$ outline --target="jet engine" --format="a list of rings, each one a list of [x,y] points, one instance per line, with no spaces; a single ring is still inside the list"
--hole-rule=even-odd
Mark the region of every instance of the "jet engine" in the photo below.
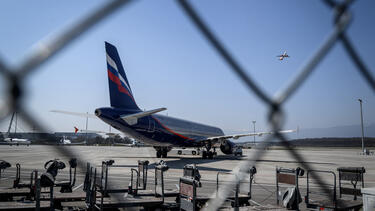
[[[225,154],[232,154],[233,152],[233,151],[235,144],[232,142],[228,140],[224,140],[224,142],[223,140],[220,146],[220,150]]]

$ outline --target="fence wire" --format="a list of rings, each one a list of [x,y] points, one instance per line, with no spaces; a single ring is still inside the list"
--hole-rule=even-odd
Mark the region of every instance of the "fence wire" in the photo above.
[[[273,134],[264,138],[254,154],[241,162],[234,170],[235,174],[231,178],[231,182],[220,187],[217,194],[213,193],[213,199],[208,202],[207,210],[218,210],[228,196],[229,191],[234,189],[236,184],[246,177],[248,166],[256,166],[256,160],[261,159],[265,149],[270,145],[269,140],[276,138],[285,146],[293,157],[300,162],[303,168],[308,169],[314,169],[304,159],[299,153],[290,146],[285,135],[278,133],[284,124],[284,116],[283,105],[309,77],[316,67],[330,51],[335,44],[341,41],[349,57],[357,68],[357,70],[375,93],[375,80],[368,68],[354,48],[352,43],[346,33],[346,31],[352,19],[349,8],[354,0],[346,0],[341,2],[337,2],[333,0],[321,0],[333,11],[333,29],[311,57],[300,69],[297,74],[284,89],[282,89],[273,97],[267,95],[266,92],[259,87],[256,82],[223,46],[217,36],[212,32],[192,6],[185,0],[177,1],[181,8],[191,20],[192,22],[212,46],[235,74],[245,83],[249,90],[268,106],[268,118],[269,126],[272,128]],[[45,127],[30,114],[24,107],[22,101],[24,97],[22,84],[42,64],[58,53],[61,50],[102,20],[117,11],[124,6],[131,2],[130,0],[113,0],[100,7],[65,31],[51,39],[41,41],[37,45],[38,47],[31,52],[29,57],[22,61],[18,67],[12,68],[0,57],[0,73],[8,82],[8,86],[6,90],[6,107],[0,109],[0,122],[12,113],[16,111],[26,123],[41,132],[46,132]],[[54,147],[62,156],[80,158],[81,156],[68,148],[60,147]],[[320,175],[312,174],[312,177],[327,195],[332,196],[331,191],[324,183]],[[78,166],[81,171],[85,171],[85,159],[78,159],[81,161]]]
[[[375,84],[374,80],[370,72],[355,51],[347,37],[345,31],[351,20],[351,15],[348,8],[353,1],[349,0],[342,3],[338,3],[332,0],[328,0],[324,1],[335,13],[333,30],[315,53],[298,72],[297,76],[294,78],[284,90],[279,91],[275,98],[268,97],[265,92],[260,89],[251,78],[223,46],[217,37],[215,36],[193,8],[186,0],[179,0],[180,5],[198,29],[232,70],[248,87],[257,97],[269,106],[269,123],[274,133],[273,137],[279,139],[283,145],[287,148],[293,157],[300,162],[305,169],[313,169],[303,158],[298,152],[291,147],[285,136],[278,132],[284,122],[282,106],[285,101],[304,83],[317,66],[332,48],[337,41],[341,40],[350,57],[356,65],[358,70],[373,89]],[[216,210],[220,208],[225,200],[228,196],[230,190],[234,189],[235,185],[246,176],[247,166],[256,166],[256,160],[261,158],[264,153],[262,153],[268,146],[272,136],[268,136],[258,148],[257,152],[253,156],[239,164],[235,171],[237,176],[230,178],[236,183],[231,183],[219,189],[218,192],[213,194],[219,196],[209,201],[207,210]],[[325,186],[321,177],[314,173],[312,176],[322,188],[323,192],[332,197],[331,190]]]

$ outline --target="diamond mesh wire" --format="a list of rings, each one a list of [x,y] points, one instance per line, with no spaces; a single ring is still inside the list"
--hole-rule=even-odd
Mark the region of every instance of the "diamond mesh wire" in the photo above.
[[[228,196],[229,192],[234,189],[236,184],[245,178],[248,166],[256,166],[256,160],[261,158],[264,153],[261,153],[269,146],[269,140],[273,137],[279,139],[295,159],[301,162],[303,168],[308,169],[313,169],[296,150],[290,147],[289,143],[283,134],[278,133],[284,121],[282,106],[286,101],[308,78],[310,74],[314,71],[318,63],[328,54],[330,50],[338,41],[342,41],[347,52],[368,84],[374,89],[375,81],[371,74],[354,49],[351,43],[346,36],[345,31],[351,20],[351,15],[348,8],[352,2],[351,0],[344,1],[343,3],[338,3],[332,0],[323,1],[335,12],[334,23],[334,27],[332,31],[313,55],[299,71],[297,75],[291,81],[285,89],[279,91],[275,97],[271,98],[255,84],[254,80],[250,77],[223,46],[217,37],[211,31],[191,5],[185,0],[178,0],[179,4],[196,27],[213,47],[236,75],[247,85],[249,90],[253,92],[257,97],[269,106],[269,115],[268,120],[274,134],[266,138],[261,144],[253,155],[239,164],[234,170],[237,176],[231,178],[234,182],[222,187],[215,193],[212,196],[218,195],[208,202],[207,210],[218,210]],[[330,190],[324,184],[322,178],[316,174],[311,175],[323,189],[321,190],[331,197]]]
[[[236,187],[234,185],[246,177],[248,166],[256,166],[256,160],[260,159],[264,153],[262,152],[268,147],[270,139],[277,138],[286,147],[294,158],[300,162],[305,169],[314,169],[304,159],[299,153],[290,146],[285,135],[278,133],[284,122],[284,118],[283,105],[309,77],[316,67],[330,51],[335,44],[341,42],[343,45],[349,57],[356,66],[358,71],[371,88],[375,91],[375,81],[373,76],[356,51],[346,32],[352,18],[349,8],[353,1],[347,0],[339,3],[333,0],[322,0],[334,13],[334,25],[332,30],[327,37],[307,61],[299,70],[297,74],[284,89],[282,89],[273,97],[268,96],[265,91],[258,86],[256,82],[223,46],[218,38],[209,28],[190,4],[185,0],[179,0],[178,3],[192,22],[212,46],[213,48],[228,65],[233,73],[237,75],[256,96],[268,106],[268,121],[274,133],[264,139],[257,148],[255,153],[245,160],[241,161],[239,165],[233,170],[236,175],[231,178],[232,182],[220,187],[217,197],[209,201],[208,210],[217,210],[228,196],[228,193]],[[6,108],[0,108],[0,122],[13,112],[18,112],[25,122],[39,131],[44,132],[46,131],[45,127],[23,107],[23,89],[22,84],[43,63],[55,55],[61,50],[102,20],[117,11],[122,7],[129,4],[130,0],[114,0],[108,2],[81,20],[65,31],[49,40],[44,40],[39,42],[36,49],[28,55],[31,55],[20,63],[19,67],[13,68],[9,67],[4,59],[0,58],[0,75],[8,81],[8,86],[6,90]],[[55,147],[57,152],[67,157],[74,157],[79,158],[82,157],[68,148]],[[315,174],[310,175],[316,180],[326,194],[331,196],[330,191],[324,184],[322,178]],[[85,165],[86,161],[80,159],[79,166],[80,170],[85,171]],[[212,196],[216,196],[215,192]]]

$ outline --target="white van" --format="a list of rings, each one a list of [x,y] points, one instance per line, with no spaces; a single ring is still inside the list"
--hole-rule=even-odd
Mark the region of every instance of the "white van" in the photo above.
[[[199,149],[191,148],[180,148],[176,149],[172,149],[172,151],[176,151],[178,155],[198,155],[200,154],[200,150]]]

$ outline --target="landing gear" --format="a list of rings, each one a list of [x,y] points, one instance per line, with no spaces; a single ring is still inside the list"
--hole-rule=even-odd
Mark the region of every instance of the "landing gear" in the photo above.
[[[211,149],[211,143],[208,143],[206,146],[206,150],[204,151],[202,151],[202,158],[205,159],[213,159],[213,157],[217,155],[216,150],[214,147],[212,152]]]
[[[155,148],[156,150],[156,157],[159,158],[167,158],[167,154],[169,150],[167,149],[169,148],[163,148],[159,147],[161,148]]]
[[[162,156],[162,158],[167,158],[167,153],[168,151],[167,150],[163,150],[161,154]]]
[[[203,159],[207,159],[207,151],[203,151],[202,153],[202,157]]]
[[[216,152],[208,151],[203,151],[202,154],[202,158],[204,159],[208,159],[206,158],[210,159],[214,159],[213,158],[216,154]]]

